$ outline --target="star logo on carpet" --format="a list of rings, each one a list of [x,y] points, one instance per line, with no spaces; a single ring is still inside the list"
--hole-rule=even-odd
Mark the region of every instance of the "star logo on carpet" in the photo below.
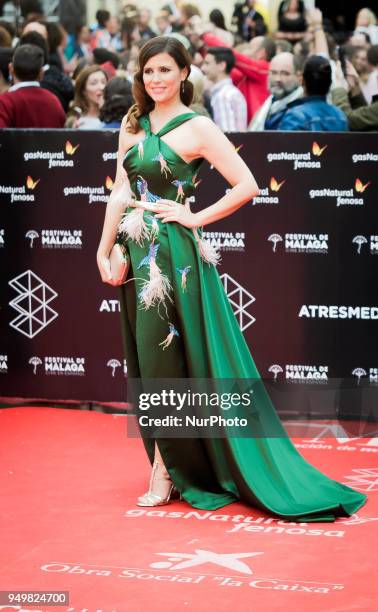
[[[238,319],[241,330],[242,332],[257,320],[247,311],[248,307],[257,299],[228,274],[224,273],[220,277],[223,283],[226,293],[235,315]]]
[[[345,478],[345,484],[358,490],[367,492],[372,491],[378,490],[378,468],[362,468],[358,469],[352,469],[353,474]]]
[[[33,338],[59,315],[48,305],[58,294],[31,270],[27,271],[12,279],[9,284],[19,295],[9,302],[10,306],[14,308],[19,314],[9,325],[13,328],[29,338]]]
[[[166,561],[151,563],[150,566],[157,569],[169,569],[171,570],[184,569],[210,563],[249,575],[253,573],[250,567],[239,559],[253,557],[263,554],[263,552],[235,553],[218,553],[211,551],[199,549],[195,549],[195,554],[185,553],[172,553],[160,552],[155,554],[170,558]]]

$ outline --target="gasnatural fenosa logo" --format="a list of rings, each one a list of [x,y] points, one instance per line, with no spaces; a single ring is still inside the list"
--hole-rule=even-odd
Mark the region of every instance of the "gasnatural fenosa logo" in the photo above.
[[[355,189],[357,193],[363,193],[367,188],[370,184],[370,181],[364,184],[362,182],[358,177],[355,182]]]
[[[105,182],[105,184],[106,188],[110,191],[112,191],[114,184],[114,183],[111,177],[109,176],[107,176]]]
[[[312,144],[310,151],[302,153],[282,151],[275,153],[268,153],[266,157],[268,162],[271,163],[277,161],[289,161],[293,162],[293,170],[304,169],[320,169],[322,165],[320,158],[328,147],[327,143],[321,145],[315,141]]]
[[[85,186],[80,185],[65,187],[63,189],[63,193],[65,197],[83,195],[88,195],[88,203],[93,203],[102,202],[107,203],[109,194],[107,192],[111,191],[113,187],[113,180],[107,175],[104,185],[100,186],[101,187]]]
[[[314,141],[312,147],[312,154],[317,157],[320,157],[328,146],[329,145],[325,145],[321,147],[316,141]]]
[[[49,169],[57,167],[74,167],[74,161],[72,158],[80,146],[80,144],[74,145],[68,140],[67,140],[63,149],[59,151],[47,151],[41,150],[26,152],[24,152],[24,161],[45,160],[48,162],[48,167]]]
[[[352,154],[352,159],[353,163],[364,162],[377,162],[378,160],[378,154],[376,153],[366,152],[368,153],[356,154]]]
[[[40,178],[35,180],[32,176],[28,175],[25,182],[25,185],[18,186],[0,185],[0,194],[10,194],[10,202],[35,202],[35,195],[29,191],[34,191],[40,182]]]
[[[118,152],[116,151],[114,152],[104,152],[102,153],[102,157],[103,161],[112,161],[117,159]]]
[[[330,187],[319,189],[309,189],[309,195],[310,199],[321,198],[336,198],[336,205],[337,207],[345,205],[364,205],[364,199],[362,195],[367,189],[371,183],[370,181],[365,183],[359,178],[355,178],[354,187],[347,189],[330,188]],[[356,197],[357,194],[360,197]]]
[[[277,194],[281,189],[286,182],[286,180],[278,180],[274,177],[271,177],[269,184],[269,187],[264,187],[260,189],[260,194],[252,199],[252,205],[263,204],[279,204],[279,198]]]

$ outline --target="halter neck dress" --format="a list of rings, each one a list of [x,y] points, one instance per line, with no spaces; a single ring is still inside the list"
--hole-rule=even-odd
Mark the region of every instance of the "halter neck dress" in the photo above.
[[[145,232],[137,241],[127,231],[119,232],[117,240],[126,246],[130,259],[129,278],[136,278],[120,287],[122,336],[129,377],[136,378],[261,379],[231,306],[216,267],[201,256],[198,241],[193,231],[175,222],[162,223],[151,211],[140,211]],[[340,516],[350,516],[366,502],[365,495],[324,475],[302,457],[286,434],[262,381],[256,396],[260,431],[268,434],[257,436],[254,430],[249,437],[198,438],[160,438],[156,441],[171,478],[185,500],[194,508],[214,510],[237,501],[296,522],[329,522]],[[187,112],[174,117],[156,133],[152,132],[148,114],[140,117],[139,122],[146,135],[126,152],[123,164],[137,199],[152,203],[161,198],[170,199],[183,204],[195,194],[198,171],[204,159],[200,158],[187,163],[163,138],[167,133],[195,117],[197,113]],[[170,281],[169,299],[145,306],[143,290],[154,268]],[[154,439],[143,437],[143,442],[151,464],[154,458]],[[281,436],[267,437],[272,424],[283,431]],[[128,206],[123,219],[130,220],[136,209]]]

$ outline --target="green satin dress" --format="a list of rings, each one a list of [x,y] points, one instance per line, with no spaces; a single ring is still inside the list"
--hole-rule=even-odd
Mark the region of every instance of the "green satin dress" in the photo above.
[[[203,260],[193,231],[175,222],[163,223],[150,212],[143,210],[142,214],[147,233],[137,240],[128,232],[119,233],[129,253],[131,264],[128,278],[137,278],[120,287],[122,335],[129,376],[136,378],[211,378],[224,379],[261,378],[232,309],[215,265]],[[261,423],[266,419],[282,428],[282,436],[258,437],[251,430],[251,437],[201,438],[166,438],[157,440],[162,457],[173,481],[185,500],[195,509],[214,510],[239,500],[276,516],[300,522],[330,522],[341,516],[350,516],[366,502],[366,495],[327,477],[304,459],[287,436],[263,383],[258,398]],[[137,199],[153,202],[161,197],[185,204],[185,199],[194,194],[197,174],[203,158],[187,163],[164,141],[163,136],[197,114],[188,112],[171,119],[158,133],[152,133],[148,114],[138,119],[146,136],[127,151],[123,164]],[[170,282],[172,301],[156,302],[146,308],[142,291],[151,273],[151,258]],[[146,437],[142,439],[151,464],[154,457],[154,440]],[[135,209],[128,207],[124,218]]]

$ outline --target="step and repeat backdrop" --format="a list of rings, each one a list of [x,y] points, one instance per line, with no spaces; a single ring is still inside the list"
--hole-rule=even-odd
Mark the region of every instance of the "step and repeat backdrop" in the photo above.
[[[218,269],[231,304],[261,375],[273,389],[290,399],[292,411],[314,411],[320,401],[352,415],[357,410],[370,414],[378,396],[378,300],[377,281],[378,245],[377,176],[378,158],[377,139],[375,134],[289,133],[229,134],[229,138],[256,177],[262,193],[226,219],[205,227],[205,237],[221,251],[222,261]],[[0,395],[4,397],[67,399],[82,401],[127,401],[127,365],[123,354],[120,319],[119,289],[102,283],[96,264],[96,252],[102,229],[105,209],[116,172],[117,131],[90,132],[69,130],[2,130],[0,134],[0,280],[1,284]],[[197,188],[192,210],[198,210],[217,201],[230,187],[216,169],[204,162],[196,179]]]

